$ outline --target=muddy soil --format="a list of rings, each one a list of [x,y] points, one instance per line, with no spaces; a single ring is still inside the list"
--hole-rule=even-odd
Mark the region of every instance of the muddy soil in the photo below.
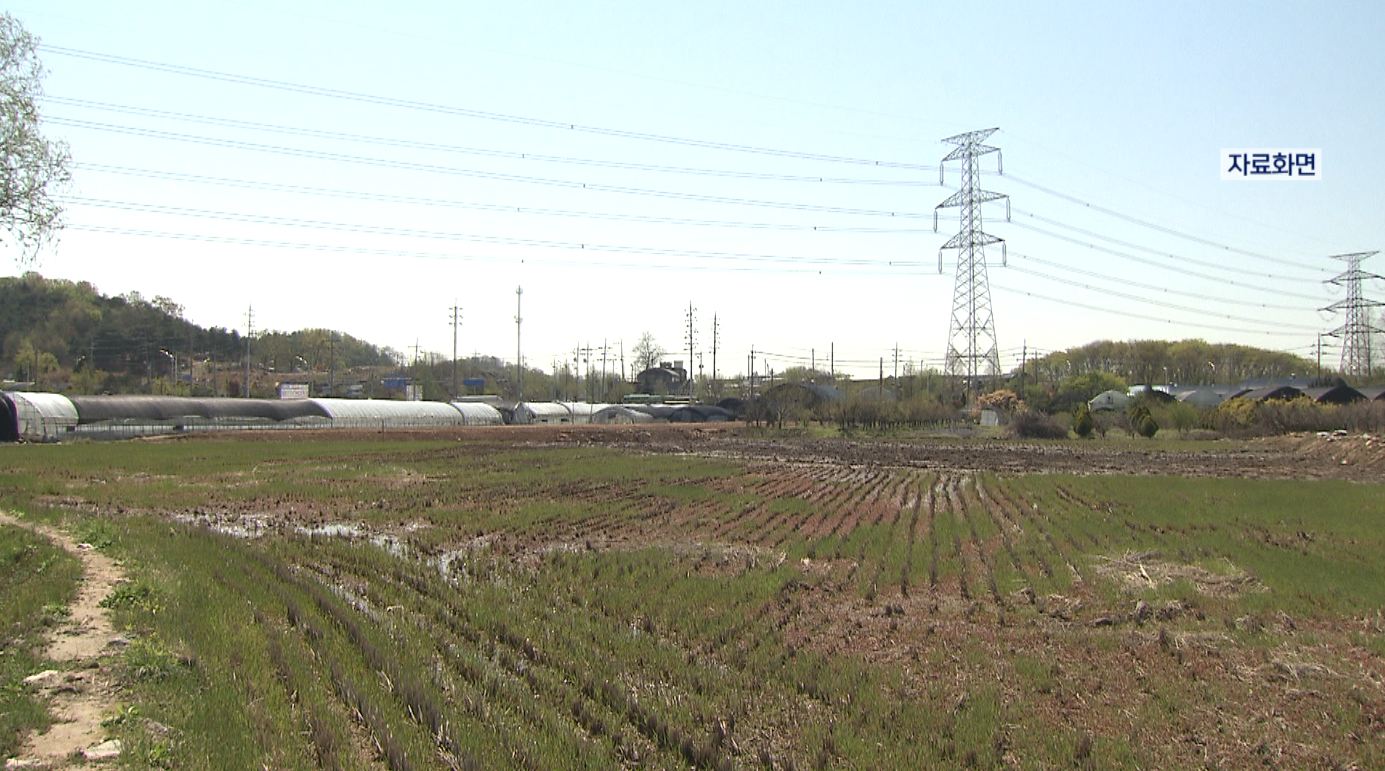
[[[1247,440],[1212,440],[1173,448],[1152,440],[1148,447],[1098,440],[1086,442],[965,438],[941,436],[900,440],[884,438],[851,439],[774,436],[740,423],[718,424],[648,424],[621,426],[580,425],[479,427],[456,429],[393,431],[349,431],[245,432],[236,438],[252,441],[300,441],[312,438],[369,441],[387,439],[451,440],[477,446],[602,446],[657,453],[676,453],[749,460],[901,467],[937,470],[1043,473],[1167,475],[1181,476],[1385,481],[1385,439],[1361,435],[1325,438],[1310,434]]]

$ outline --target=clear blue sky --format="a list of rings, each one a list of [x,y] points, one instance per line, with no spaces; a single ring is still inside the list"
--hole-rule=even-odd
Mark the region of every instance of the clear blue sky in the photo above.
[[[836,346],[839,368],[871,375],[880,356],[941,364],[953,289],[952,264],[938,274],[937,249],[958,226],[951,209],[932,233],[932,208],[949,194],[933,171],[779,157],[479,117],[476,112],[710,142],[936,167],[949,134],[998,125],[1006,175],[985,177],[987,188],[1012,195],[1014,222],[990,207],[987,231],[1008,240],[1009,266],[989,271],[1003,365],[1014,366],[1023,344],[1043,352],[1099,339],[1198,337],[1309,353],[1317,334],[1340,322],[1316,310],[1340,297],[1321,283],[1337,266],[1326,255],[1385,248],[1381,151],[1384,6],[1378,3],[969,3],[926,8],[924,3],[652,2],[242,2],[10,0],[9,10],[46,44],[48,132],[69,141],[75,164],[67,231],[36,267],[43,275],[93,281],[104,292],[171,296],[199,323],[243,329],[248,304],[259,328],[335,327],[386,346],[451,353],[450,306],[463,305],[462,349],[514,358],[514,287],[524,285],[524,359],[545,369],[579,345],[631,345],[648,330],[669,350],[683,348],[689,300],[708,375],[713,312],[720,318],[720,372],[742,372],[752,344],[779,371]],[[1322,180],[1310,183],[1223,183],[1218,152],[1225,147],[1321,147]],[[345,98],[187,75],[187,67],[344,92]],[[90,53],[171,65],[174,72],[92,59]],[[733,172],[742,176],[677,173],[648,166]]]

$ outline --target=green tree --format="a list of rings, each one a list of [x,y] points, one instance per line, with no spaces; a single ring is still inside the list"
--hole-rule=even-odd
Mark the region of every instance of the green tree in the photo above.
[[[67,182],[69,154],[64,143],[47,140],[41,132],[38,106],[42,93],[41,82],[44,71],[37,57],[38,42],[10,13],[0,13],[0,161],[3,165],[3,178],[0,182],[0,222],[17,248],[16,262],[21,265],[33,262],[39,249],[53,238],[60,226],[61,208],[53,198],[56,189]]]
[[[1084,402],[1078,406],[1073,419],[1073,430],[1080,437],[1085,438],[1089,436],[1095,427],[1095,423],[1093,419],[1088,405]]]

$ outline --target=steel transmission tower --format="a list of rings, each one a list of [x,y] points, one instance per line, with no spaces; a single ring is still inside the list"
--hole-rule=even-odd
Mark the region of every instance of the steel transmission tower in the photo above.
[[[1383,277],[1362,271],[1361,263],[1378,252],[1372,251],[1331,256],[1348,264],[1346,271],[1326,282],[1346,288],[1346,297],[1323,310],[1345,311],[1346,318],[1343,324],[1327,334],[1342,339],[1341,372],[1343,376],[1366,378],[1370,376],[1372,367],[1370,336],[1372,332],[1381,333],[1385,332],[1371,323],[1369,309],[1385,305],[1381,302],[1367,299],[1362,295],[1362,279],[1379,279]]]
[[[939,273],[943,271],[943,250],[957,249],[957,266],[945,366],[946,375],[965,377],[965,387],[970,393],[980,376],[1000,374],[996,336],[984,252],[985,245],[1001,243],[1003,266],[1005,262],[1005,244],[1003,240],[983,232],[981,207],[983,203],[1004,199],[1006,203],[1006,220],[1010,218],[1008,195],[980,190],[977,158],[993,152],[997,154],[997,169],[1003,173],[999,148],[982,143],[998,129],[993,128],[960,134],[941,140],[957,146],[943,159],[943,163],[960,159],[962,174],[960,188],[935,208],[934,228],[937,232],[938,210],[953,207],[960,208],[959,232],[942,246],[939,253]],[[940,166],[941,185],[945,166]]]

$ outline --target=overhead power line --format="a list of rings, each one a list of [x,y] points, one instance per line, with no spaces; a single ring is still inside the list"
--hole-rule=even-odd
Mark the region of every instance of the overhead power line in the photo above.
[[[190,77],[348,101],[513,124],[733,152],[834,163],[917,170],[931,170],[923,165],[883,160],[832,155],[648,133],[515,115],[384,96],[271,79],[248,76],[120,56],[41,43],[40,50],[57,55]]]
[[[1008,179],[1038,191],[1084,207],[1088,209],[1163,233],[1225,251],[1311,272],[1329,272],[1319,266],[1308,265],[1295,261],[1231,246],[1224,243],[1191,234],[1137,217],[1123,213],[1012,175],[1007,175]]]
[[[1313,326],[1288,324],[1271,319],[1260,319],[1221,313],[1203,308],[1199,308],[1159,301],[1135,294],[1098,287],[1081,282],[1054,276],[1038,271],[1012,266],[1011,270],[1043,279],[1111,296],[1118,297],[1139,303],[1167,309],[1193,313],[1200,316],[1222,319],[1244,323],[1259,324],[1287,329],[1295,329],[1311,333],[1318,329]]]
[[[48,118],[47,123],[144,137],[247,150],[309,159],[351,163],[376,167],[471,177],[500,181],[631,195],[715,203],[863,216],[895,217],[906,219],[922,219],[928,215],[917,212],[902,212],[739,198],[595,183],[553,178],[536,177],[353,155],[192,135],[64,118]]]
[[[657,263],[646,260],[634,261],[619,261],[601,258],[600,252],[585,251],[580,263],[531,255],[517,256],[480,255],[383,248],[375,248],[269,239],[256,239],[244,237],[120,227],[75,222],[65,225],[66,230],[167,240],[384,257],[401,257],[426,260],[490,262],[510,264],[529,263],[570,268],[600,267],[661,270],[688,270],[820,275],[826,273],[842,273],[841,268],[851,268],[850,276],[929,276],[929,272],[891,269],[880,266],[859,266],[823,264],[805,268],[791,267],[804,261],[794,258],[781,263],[747,264],[724,262],[710,265]]]
[[[1166,295],[1175,295],[1224,304],[1237,305],[1267,310],[1277,310],[1295,312],[1304,310],[1305,306],[1282,305],[1243,300],[1222,296],[1216,296],[1174,289],[1164,286],[1133,281],[1116,275],[1077,268],[1058,262],[1015,252],[1010,252],[1011,257],[1033,262],[1068,272],[1087,276],[1111,282],[1143,289]]]
[[[1167,260],[1159,260],[1137,256],[1132,254],[1060,234],[1020,222],[1013,222],[1012,224],[1041,234],[1123,259],[1147,265],[1178,274],[1210,281],[1223,285],[1270,294],[1315,302],[1320,301],[1320,297],[1250,283],[1220,276],[1215,276],[1181,267]],[[1180,257],[1169,256],[1174,260],[1184,261]]]
[[[994,284],[994,288],[1005,292],[1009,292],[1069,307],[1076,307],[1101,313],[1127,318],[1139,319],[1183,327],[1193,327],[1233,333],[1275,336],[1295,336],[1304,334],[1299,331],[1288,332],[1230,327],[1216,323],[1205,323],[1171,319],[1084,303],[1067,298],[1057,298],[1025,289],[1017,289]]]
[[[72,165],[73,169],[152,179],[168,180],[252,190],[279,192],[335,198],[447,208],[455,208],[528,215],[599,219],[685,226],[836,233],[884,234],[925,233],[933,231],[923,228],[888,228],[757,222],[667,217],[610,212],[532,207],[380,193],[288,184],[79,162]]]
[[[674,166],[502,150],[435,143],[263,123],[183,113],[79,99],[47,96],[46,101],[58,104],[221,127],[251,130],[284,135],[331,139],[366,144],[507,159],[676,174],[783,182],[912,187],[935,186],[931,180],[907,180],[873,179],[767,173],[736,170]]]
[[[1120,239],[1027,211],[1017,210],[1017,214],[1057,227],[1124,247],[1206,268],[1242,275],[1252,275],[1256,277],[1293,283],[1319,280],[1314,276],[1299,276],[1287,275],[1282,272],[1251,273],[1241,264],[1198,259]],[[1059,238],[1065,238],[1034,226],[1020,223],[1022,227]]]
[[[709,259],[756,262],[784,262],[881,267],[917,267],[922,264],[915,261],[851,258],[837,258],[710,251],[538,239],[404,228],[211,210],[71,196],[64,196],[61,200],[85,206],[257,224],[437,240],[445,240],[572,250],[693,257]]]

